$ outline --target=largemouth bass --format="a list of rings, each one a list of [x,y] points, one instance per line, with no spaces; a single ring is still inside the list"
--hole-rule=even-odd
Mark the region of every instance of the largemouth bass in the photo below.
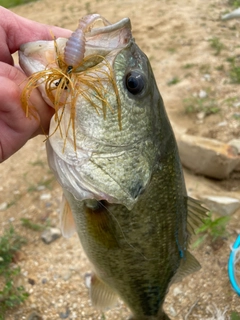
[[[115,305],[117,295],[125,302],[132,312],[132,320],[169,319],[162,307],[166,294],[171,283],[181,280],[183,276],[200,269],[199,263],[187,250],[191,234],[196,226],[200,224],[206,210],[196,201],[187,197],[184,179],[175,138],[163,104],[148,58],[139,48],[132,37],[130,20],[126,18],[112,25],[98,15],[84,17],[70,40],[63,39],[24,44],[20,52],[20,62],[22,69],[31,77],[27,89],[31,86],[36,78],[44,99],[55,108],[56,114],[51,121],[49,137],[47,141],[47,153],[50,166],[61,185],[64,193],[61,214],[61,225],[64,236],[70,236],[76,229],[84,250],[93,267],[91,281],[90,294],[93,305],[103,308]],[[87,25],[89,21],[101,20],[105,26],[96,28],[91,23]],[[49,76],[52,80],[46,85]],[[73,52],[70,57],[69,50]]]

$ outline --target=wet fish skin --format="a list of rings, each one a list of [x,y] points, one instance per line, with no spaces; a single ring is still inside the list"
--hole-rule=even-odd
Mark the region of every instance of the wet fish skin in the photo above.
[[[162,320],[169,319],[162,307],[170,284],[186,275],[199,269],[200,265],[187,250],[191,230],[197,225],[205,211],[195,202],[187,197],[186,189],[176,142],[171,126],[148,59],[131,38],[126,45],[113,53],[115,58],[111,60],[121,103],[122,131],[115,113],[108,112],[105,120],[95,114],[86,101],[82,101],[80,96],[77,106],[76,124],[77,130],[76,138],[80,146],[79,150],[83,149],[82,140],[89,142],[90,156],[82,164],[71,162],[66,155],[60,155],[56,150],[58,137],[48,140],[48,156],[50,165],[63,187],[64,197],[62,228],[67,231],[73,227],[71,218],[73,214],[73,220],[83,248],[93,267],[90,292],[91,300],[96,307],[105,308],[115,304],[117,295],[129,306],[134,320]],[[126,87],[126,77],[133,71],[139,75],[143,82],[144,87],[139,94],[132,94]],[[81,200],[72,183],[82,180],[87,181],[89,197],[85,193]],[[116,98],[112,87],[109,83],[106,98],[116,112]],[[87,133],[88,124],[94,123]],[[87,132],[83,137],[82,128]]]
[[[148,91],[142,101],[148,100],[148,106],[141,105],[143,109],[151,107],[152,116],[148,134],[151,138],[148,146],[155,150],[149,154],[154,154],[151,176],[151,180],[144,189],[140,190],[139,185],[145,185],[141,180],[136,184],[129,180],[129,188],[138,200],[130,211],[124,205],[109,203],[105,201],[93,201],[89,204],[88,200],[76,201],[70,192],[64,191],[65,196],[71,208],[77,228],[81,243],[90,261],[94,267],[94,276],[104,283],[102,292],[111,292],[112,295],[117,294],[124,300],[131,310],[136,320],[153,319],[169,319],[162,309],[163,304],[169,285],[180,266],[181,260],[186,259],[186,253],[189,237],[187,230],[187,195],[175,138],[164,108],[163,102],[154,79],[150,66],[146,57],[133,42],[130,48],[125,49],[115,58],[115,66],[121,65],[124,70],[129,70],[129,61],[138,56],[140,63],[139,69],[145,71],[150,83]],[[129,105],[129,95],[125,88],[121,90],[119,85],[119,91],[123,110]],[[135,150],[135,160],[141,149],[141,143]],[[130,162],[124,169],[129,172],[134,163]],[[93,282],[92,287],[92,300],[96,300]],[[192,261],[197,270],[199,266],[196,261]],[[106,302],[94,303],[100,306]],[[116,179],[120,179],[116,171]],[[131,100],[136,99],[130,96]],[[147,66],[148,70],[143,69]]]

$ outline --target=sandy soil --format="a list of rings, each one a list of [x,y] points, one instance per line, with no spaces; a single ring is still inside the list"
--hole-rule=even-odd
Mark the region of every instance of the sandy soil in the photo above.
[[[225,0],[181,0],[181,2],[172,0],[153,1],[101,0],[92,1],[84,0],[43,0],[11,9],[18,14],[43,23],[52,24],[75,30],[79,18],[90,13],[98,12],[110,21],[115,22],[126,16],[131,18],[134,36],[138,44],[150,59],[161,93],[174,128],[182,127],[192,134],[215,138],[224,141],[239,137],[239,97],[239,86],[231,83],[229,75],[230,65],[226,58],[239,56],[239,21],[222,22],[219,18],[221,14],[231,9]],[[61,190],[48,168],[43,138],[39,137],[31,141],[15,155],[0,166],[0,203],[7,202],[10,206],[0,214],[0,235],[11,221],[18,232],[28,238],[28,244],[24,246],[20,261],[22,275],[19,279],[19,284],[23,284],[30,294],[25,304],[7,314],[6,320],[33,319],[32,314],[34,310],[44,319],[56,320],[61,318],[76,319],[126,319],[129,315],[129,310],[122,304],[104,314],[92,308],[84,282],[84,275],[91,270],[76,236],[68,240],[61,238],[48,246],[40,240],[40,233],[29,230],[22,226],[20,218],[24,217],[38,223],[44,223],[48,218],[53,226],[58,226],[58,215],[61,198]],[[213,246],[210,239],[193,252],[202,265],[201,271],[185,279],[180,283],[172,287],[166,299],[165,310],[172,319],[209,319],[216,312],[214,304],[223,312],[226,307],[226,316],[230,316],[232,310],[240,313],[239,298],[232,290],[227,275],[227,264],[230,247],[240,230],[239,218],[240,210],[232,216],[228,229],[228,237]],[[198,197],[205,194],[240,197],[240,181],[234,178],[220,182],[193,175],[185,170],[187,187],[192,196]],[[192,114],[186,115],[184,100],[198,95],[203,89],[222,111],[209,116]],[[217,36],[225,46],[217,56],[209,40]],[[174,78],[177,79],[175,86],[167,84]],[[70,310],[69,317],[66,310]]]

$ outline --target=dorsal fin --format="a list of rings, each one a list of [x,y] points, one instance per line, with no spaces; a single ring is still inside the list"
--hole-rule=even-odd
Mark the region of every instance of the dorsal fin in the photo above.
[[[62,203],[60,209],[60,226],[62,233],[65,238],[69,238],[75,233],[76,229],[75,223],[74,220],[71,209],[63,193],[62,199]]]
[[[96,274],[92,274],[91,278],[90,291],[90,295],[91,301],[93,305],[94,306],[102,310],[115,306],[117,302],[117,294],[106,284],[97,277]]]
[[[195,233],[195,230],[200,227],[203,223],[203,220],[207,217],[209,210],[203,206],[202,206],[201,202],[190,197],[188,197],[187,200],[188,215],[187,222],[187,229],[188,233],[190,236]]]

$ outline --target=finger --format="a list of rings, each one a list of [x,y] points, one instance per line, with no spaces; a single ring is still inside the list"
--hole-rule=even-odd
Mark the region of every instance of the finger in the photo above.
[[[33,106],[36,112],[35,117],[37,118],[31,117],[32,124],[31,122],[30,127],[32,132],[30,137],[32,137],[38,134],[48,133],[49,127],[49,123],[51,118],[54,113],[54,109],[47,105],[43,99],[40,93],[37,89],[34,89],[31,94],[29,101],[29,105]],[[12,86],[16,86],[19,92],[18,95],[19,109],[17,114],[21,113],[23,117],[27,117],[23,111],[23,107],[20,102],[22,90],[23,90],[27,82],[27,78],[25,74],[17,68],[0,62],[0,76],[8,79],[12,81]],[[17,119],[14,118],[10,125],[13,129],[17,130],[18,126]],[[4,89],[6,86],[4,79],[1,83],[3,84],[0,90],[4,95]],[[0,108],[4,109],[3,100],[1,102]],[[7,98],[11,101],[12,97],[10,94]],[[9,105],[6,106],[9,108]],[[5,93],[5,97],[7,96]]]
[[[64,29],[58,27],[46,25],[29,20],[25,18],[21,17],[6,9],[0,6],[0,37],[1,41],[0,46],[0,60],[9,64],[13,64],[11,54],[19,50],[20,45],[24,43],[33,41],[42,40],[52,40],[52,36],[59,37],[69,37],[72,33],[70,30]]]

